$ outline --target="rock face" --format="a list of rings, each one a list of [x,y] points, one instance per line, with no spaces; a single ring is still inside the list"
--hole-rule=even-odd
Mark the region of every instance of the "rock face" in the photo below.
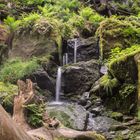
[[[66,66],[68,67],[64,68],[63,76],[64,80],[64,92],[65,94],[69,94],[71,93],[75,95],[80,95],[85,92],[89,90],[90,89],[92,84],[99,78],[99,68],[98,64],[96,60],[92,60],[90,61],[84,62],[80,62],[76,64],[70,65],[72,66]]]
[[[98,59],[99,55],[99,51],[98,40],[96,37],[90,37],[86,39],[81,38],[73,39],[68,40],[67,51],[68,53],[69,63],[73,63],[74,55],[74,46],[76,42],[77,44],[77,62],[82,61],[87,61],[93,59]]]
[[[37,85],[42,89],[45,89],[53,93],[55,92],[55,87],[54,89],[55,85],[54,87],[55,84],[53,79],[48,75],[46,71],[41,68],[39,69],[33,73],[32,74],[29,78],[34,82],[38,84]]]
[[[25,37],[21,37],[17,36],[19,37],[16,36],[13,42],[13,47],[11,51],[9,53],[9,57],[11,58],[16,57],[20,57],[24,59],[26,59],[30,58],[34,56],[37,57],[45,55],[45,56],[50,55],[50,54],[55,52],[57,48],[57,47],[54,41],[51,40],[42,36],[38,37],[36,36],[26,35]]]
[[[83,130],[85,127],[85,122],[87,118],[87,113],[86,111],[82,106],[74,104],[67,104],[65,103],[61,105],[53,105],[47,106],[47,108],[46,109],[48,114],[52,117],[56,117],[64,126],[78,130]]]

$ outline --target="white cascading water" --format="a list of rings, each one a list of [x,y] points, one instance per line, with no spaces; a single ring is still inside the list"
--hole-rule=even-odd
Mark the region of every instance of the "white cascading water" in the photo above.
[[[63,66],[68,64],[68,53],[65,53],[63,56]]]
[[[61,82],[62,72],[61,67],[58,67],[57,73],[56,86],[56,95],[55,100],[56,102],[60,102],[60,98],[61,86]]]
[[[78,62],[77,61],[77,39],[75,39],[74,50],[74,63]]]
[[[65,65],[69,64],[68,63],[68,53],[65,53]]]

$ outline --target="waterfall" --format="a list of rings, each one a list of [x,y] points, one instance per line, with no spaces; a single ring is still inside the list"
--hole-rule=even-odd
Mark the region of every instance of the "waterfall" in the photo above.
[[[77,61],[77,39],[75,39],[74,50],[74,63],[78,62]]]
[[[65,53],[65,61],[66,59],[65,63],[67,66],[68,62],[68,53]]]
[[[56,94],[55,101],[58,102],[60,101],[60,97],[61,87],[61,80],[62,72],[61,67],[58,67],[57,73],[56,86]]]
[[[68,64],[68,53],[65,53],[63,56],[63,66]]]

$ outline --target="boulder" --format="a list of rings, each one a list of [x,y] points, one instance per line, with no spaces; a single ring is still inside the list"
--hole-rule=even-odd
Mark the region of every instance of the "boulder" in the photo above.
[[[109,18],[101,22],[99,27],[97,31],[97,33],[99,37],[100,54],[102,58],[107,58],[111,55],[110,54],[111,49],[113,49],[117,47],[123,49],[130,47],[135,44],[139,44],[140,43],[139,39],[138,30],[137,30],[139,27],[139,20],[135,18],[129,17],[125,17],[127,18],[118,19],[120,18]],[[134,24],[132,23],[135,22]]]
[[[55,52],[57,48],[57,47],[56,43],[52,40],[48,38],[44,37],[46,36],[41,36],[39,37],[34,35],[33,37],[33,35],[19,36],[16,35],[13,41],[13,45],[12,49],[9,52],[9,57],[11,58],[20,57],[24,59],[28,59],[33,57],[37,57],[48,56]]]
[[[89,117],[87,130],[94,130],[95,131],[105,133],[103,132],[108,132],[109,130],[113,125],[120,124],[120,123],[108,117],[104,116],[99,116],[97,117],[93,117],[95,118]]]
[[[96,60],[92,60],[85,62],[81,62],[74,64],[71,65],[64,68],[63,76],[64,84],[64,91],[65,95],[72,94],[77,95],[75,96],[83,94],[85,92],[89,91],[91,87],[91,86],[99,77],[99,68],[98,64]]]
[[[41,68],[37,70],[31,74],[28,78],[29,78],[35,83],[37,83],[38,87],[41,87],[39,88],[44,89],[50,91],[52,93],[56,92],[55,91],[55,85],[54,87],[55,83],[54,79],[52,79],[44,69]]]
[[[82,106],[74,104],[63,103],[62,105],[57,105],[57,104],[55,105],[51,104],[47,106],[46,110],[50,117],[55,117],[65,126],[69,128],[72,128],[78,130],[84,130],[85,126],[86,119],[87,117],[87,113],[86,111]]]
[[[69,63],[73,63],[74,59],[74,47],[76,41],[77,43],[77,62],[82,61],[87,61],[93,59],[98,59],[99,55],[99,51],[98,40],[96,37],[90,37],[86,39],[82,38],[70,39],[67,41],[67,47],[68,57],[68,61]]]

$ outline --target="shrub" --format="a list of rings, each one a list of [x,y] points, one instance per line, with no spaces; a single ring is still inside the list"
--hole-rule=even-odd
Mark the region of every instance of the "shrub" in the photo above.
[[[27,117],[28,119],[28,123],[35,127],[37,127],[42,126],[43,114],[45,111],[45,104],[44,103],[38,104],[32,103],[34,104],[30,104],[26,106],[25,106],[28,111],[28,116]]]
[[[108,75],[104,75],[100,80],[100,86],[104,88],[103,89],[107,92],[105,93],[112,94],[112,92],[113,88],[117,87],[119,84],[118,80],[116,78],[112,78]]]
[[[27,61],[23,61],[20,59],[12,59],[14,60],[9,60],[2,66],[1,67],[0,72],[1,78],[0,76],[0,81],[7,82],[12,82],[12,83],[17,81],[19,79],[24,77],[25,76],[30,74],[39,67],[39,64],[38,64],[36,59],[34,59]]]
[[[5,24],[11,32],[16,30],[20,23],[20,20],[15,20],[15,18],[14,17],[8,16],[5,20],[4,18],[4,22]]]
[[[6,83],[0,82],[0,100],[3,105],[7,108],[7,107],[12,106],[13,102],[13,96],[17,94],[18,90],[18,87],[15,85],[9,84],[11,83]]]

